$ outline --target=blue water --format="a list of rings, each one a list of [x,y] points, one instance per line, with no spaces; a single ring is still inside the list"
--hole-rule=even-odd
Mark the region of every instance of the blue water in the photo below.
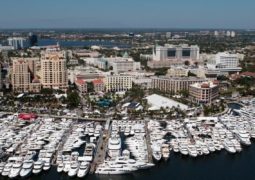
[[[88,40],[84,41],[80,41],[72,40],[68,41],[53,39],[39,39],[38,44],[39,46],[56,45],[57,43],[57,42],[63,47],[89,47],[94,45],[99,46],[105,47],[108,48],[112,48],[118,46],[116,47],[123,48],[130,48],[131,46],[127,44],[120,43],[108,41],[90,41]],[[26,46],[28,45],[26,42]]]

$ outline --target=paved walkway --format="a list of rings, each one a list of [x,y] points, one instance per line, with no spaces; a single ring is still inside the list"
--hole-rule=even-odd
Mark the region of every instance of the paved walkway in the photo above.
[[[106,157],[107,150],[109,137],[110,137],[110,127],[107,129],[105,129],[100,137],[98,142],[97,149],[94,160],[93,161],[91,165],[90,172],[91,174],[95,172],[97,165],[102,164],[104,161]]]

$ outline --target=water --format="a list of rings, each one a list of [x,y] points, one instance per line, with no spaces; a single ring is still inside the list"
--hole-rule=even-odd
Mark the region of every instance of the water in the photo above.
[[[241,109],[243,107],[239,104],[235,103],[229,103],[228,106],[229,108],[234,109]]]
[[[108,41],[93,41],[85,40],[87,41],[72,40],[68,41],[53,39],[40,39],[38,40],[38,44],[39,46],[56,45],[58,41],[61,47],[89,47],[94,45],[99,46],[100,46],[108,48],[112,48],[118,46],[116,47],[123,48],[130,48],[131,46],[127,44],[114,42]],[[26,42],[25,46],[28,46],[28,42]]]
[[[254,144],[249,147],[245,147],[241,153],[237,154],[230,154],[223,150],[219,152],[213,153],[207,156],[203,156],[198,158],[184,157],[177,153],[172,153],[169,162],[163,162],[163,161],[156,166],[151,169],[139,171],[129,175],[114,175],[110,176],[106,175],[89,175],[84,179],[91,180],[137,180],[135,179],[144,180],[158,180],[162,179],[181,180],[230,180],[255,179],[255,173],[254,169],[255,165],[255,146]],[[57,173],[56,168],[51,168],[50,172],[45,172],[39,176],[33,176],[28,179],[33,180],[62,180],[77,179],[75,178],[69,178],[66,174],[62,173],[62,174]]]

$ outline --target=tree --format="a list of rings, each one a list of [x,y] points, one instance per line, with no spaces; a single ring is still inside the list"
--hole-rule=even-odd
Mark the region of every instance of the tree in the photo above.
[[[49,95],[53,94],[53,89],[48,88],[45,88],[41,89],[41,94],[48,95]]]
[[[68,93],[67,97],[67,101],[68,105],[70,108],[74,108],[78,107],[79,103],[80,103],[80,99],[79,94],[75,91]]]
[[[190,65],[190,62],[186,60],[184,63],[187,67],[188,66]]]

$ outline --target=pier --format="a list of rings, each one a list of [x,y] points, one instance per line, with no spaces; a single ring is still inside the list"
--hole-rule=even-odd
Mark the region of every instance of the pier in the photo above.
[[[148,155],[148,161],[149,163],[153,163],[152,152],[151,145],[150,141],[151,142],[150,138],[150,134],[148,128],[148,123],[146,120],[145,125],[145,135],[147,147]]]
[[[105,127],[103,132],[100,137],[98,141],[97,147],[94,159],[92,163],[91,162],[90,174],[93,174],[95,171],[98,164],[102,164],[104,161],[106,157],[107,150],[109,137],[110,137],[110,130],[109,132],[110,126],[110,120],[107,120],[106,125],[108,127]]]

